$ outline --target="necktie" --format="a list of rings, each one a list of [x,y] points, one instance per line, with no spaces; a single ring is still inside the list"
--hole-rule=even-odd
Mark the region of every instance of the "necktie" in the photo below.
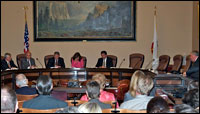
[[[106,67],[106,62],[104,58],[103,60],[103,65],[102,66]]]
[[[30,60],[28,60],[29,64],[30,67],[31,65],[31,64]]]
[[[8,62],[8,67],[11,68],[10,62]]]
[[[59,66],[58,65],[58,60],[56,58],[55,65]]]

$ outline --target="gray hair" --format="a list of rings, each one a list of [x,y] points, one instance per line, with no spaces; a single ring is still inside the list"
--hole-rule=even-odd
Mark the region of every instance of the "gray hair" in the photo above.
[[[18,74],[16,77],[16,85],[20,87],[27,86],[27,79],[25,75],[23,74]],[[23,78],[18,78],[21,77]]]
[[[102,110],[100,106],[96,103],[86,102],[88,103],[85,103],[79,106],[79,109],[80,113],[102,113]]]

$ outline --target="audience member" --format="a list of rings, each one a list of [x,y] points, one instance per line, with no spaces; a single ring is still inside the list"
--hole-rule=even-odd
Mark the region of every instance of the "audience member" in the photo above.
[[[183,73],[184,76],[186,76],[191,79],[197,81],[199,81],[199,52],[197,51],[192,51],[190,54],[190,58],[193,63],[192,65],[188,70],[188,71]]]
[[[96,103],[103,109],[111,108],[111,105],[103,103],[99,100],[100,92],[100,84],[99,86],[98,82],[94,81],[91,81],[87,83],[86,88],[86,93],[88,97],[89,101],[89,102],[94,103]]]
[[[175,111],[175,113],[198,113],[198,111],[193,108],[189,105],[185,104],[181,104],[177,105],[174,107]]]
[[[11,57],[11,54],[9,53],[5,53],[4,58],[1,62],[1,70],[4,70],[17,68],[17,67],[14,63]]]
[[[153,98],[152,96],[148,96],[149,93],[153,86],[153,80],[150,76],[146,75],[143,74],[145,73],[139,73],[141,74],[138,79],[136,89],[136,94],[135,92],[136,96],[135,94],[136,97],[133,99],[122,103],[120,107],[122,109],[138,110],[145,110],[147,109],[147,105],[149,101]],[[140,72],[142,72],[141,70]]]
[[[1,87],[1,113],[16,113],[18,108],[18,105],[16,93],[11,89],[7,87],[3,87],[2,89]]]
[[[56,111],[55,113],[80,113],[79,109],[77,107],[73,106],[65,108],[63,108]]]
[[[28,80],[24,74],[18,74],[16,77],[16,86],[20,88],[16,90],[17,95],[18,94],[29,95],[37,94],[37,92],[36,88],[32,88],[28,87]]]
[[[21,68],[24,69],[34,69],[36,67],[35,60],[30,56],[32,55],[31,52],[27,52],[26,54],[26,58],[23,58],[21,61]]]
[[[186,93],[185,94],[182,100],[183,103],[189,105],[195,109],[198,107],[199,107],[199,89],[193,89],[191,90]]]
[[[147,113],[168,113],[169,111],[169,109],[167,101],[165,100],[161,97],[155,97],[153,98],[149,101],[149,102],[147,106]]]
[[[103,74],[99,73],[97,74],[92,77],[92,80],[98,82],[100,86],[100,95],[99,99],[101,102],[110,101],[116,101],[114,94],[106,91],[104,91],[105,86],[107,78],[106,80],[106,78]],[[85,96],[82,96],[80,100],[87,101],[88,101],[88,99],[87,95],[83,95]],[[119,104],[117,104],[117,109],[119,106]]]
[[[71,62],[71,67],[74,68],[84,68],[84,62],[82,57],[79,52],[76,52],[73,56]]]
[[[32,99],[24,102],[23,104],[23,108],[40,109],[48,109],[63,108],[68,106],[66,102],[56,99],[51,96],[50,95],[51,92],[53,88],[52,78],[51,80],[50,76],[39,76],[38,80],[37,78],[36,89],[38,90],[39,96]]]
[[[102,58],[99,58],[97,63],[96,66],[96,67],[103,68],[108,68],[113,67],[113,65],[112,58],[107,57],[107,52],[106,51],[102,51],[101,54]]]
[[[60,53],[58,52],[54,52],[54,57],[49,59],[49,60],[47,64],[47,68],[53,68],[51,67],[58,68],[65,68],[65,65],[64,60],[61,56],[60,58]]]
[[[129,91],[125,94],[124,98],[124,102],[126,102],[126,101],[134,99],[136,97],[136,93],[138,80],[141,75],[146,75],[144,73],[138,70],[136,71],[135,71],[131,78],[130,86],[129,87]]]
[[[97,103],[92,102],[89,102],[85,103],[81,105],[80,105],[78,109],[79,109],[80,113],[102,113],[102,109],[101,108]]]

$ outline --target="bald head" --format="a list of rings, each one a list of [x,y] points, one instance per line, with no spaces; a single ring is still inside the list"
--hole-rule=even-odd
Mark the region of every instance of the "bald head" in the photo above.
[[[16,112],[18,108],[17,98],[16,95],[15,91],[7,87],[3,87],[5,88],[1,88],[1,113],[16,113]]]
[[[197,51],[192,51],[190,54],[190,58],[192,62],[195,62],[197,59],[199,55],[199,52]]]
[[[21,88],[21,87],[28,86],[28,80],[24,74],[20,74],[16,76],[16,85]]]

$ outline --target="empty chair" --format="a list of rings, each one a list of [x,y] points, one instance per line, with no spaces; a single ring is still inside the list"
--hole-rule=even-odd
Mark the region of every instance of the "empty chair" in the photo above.
[[[190,58],[190,56],[189,54],[186,58],[186,64],[184,68],[183,72],[187,72],[187,71],[190,67],[192,64],[192,62]]]
[[[166,73],[167,71],[168,66],[170,61],[170,56],[166,55],[161,55],[159,58],[159,64],[157,68],[157,71],[160,73]]]
[[[44,58],[44,62],[47,69],[47,64],[49,59],[55,56],[53,55],[46,55]]]
[[[30,95],[25,95],[17,94],[17,100],[20,101],[26,101],[34,98],[38,96],[38,94]]]
[[[129,91],[130,80],[126,79],[122,79],[124,80],[120,80],[118,84],[117,90],[118,90],[116,95],[117,99],[117,100],[122,101],[124,100],[124,97],[125,93]]]
[[[114,67],[118,66],[117,65],[117,56],[113,55],[106,55],[110,58],[112,58],[113,66]]]
[[[142,68],[144,61],[144,55],[139,53],[133,53],[135,54],[131,54],[129,57],[130,61],[130,63],[129,67],[132,67],[134,69],[138,69]]]
[[[25,58],[26,58],[26,54],[18,54],[16,57],[17,64],[19,69],[22,69],[21,64],[21,60]]]
[[[171,73],[176,73],[174,74],[180,73],[180,70],[182,66],[183,56],[181,55],[176,55],[173,57],[174,65],[172,67]]]

